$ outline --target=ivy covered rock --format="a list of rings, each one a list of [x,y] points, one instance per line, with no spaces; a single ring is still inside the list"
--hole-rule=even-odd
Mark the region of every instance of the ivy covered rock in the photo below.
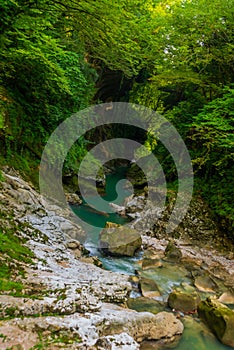
[[[234,348],[234,336],[233,330],[234,332],[234,311],[232,310],[215,299],[208,298],[204,301],[201,301],[198,306],[198,312],[199,316],[209,327],[223,344],[230,346]]]
[[[140,250],[142,242],[141,235],[135,230],[126,226],[121,226],[119,227],[105,228],[101,231],[99,239],[99,247],[101,251],[108,255],[127,256],[133,256],[137,250]]]

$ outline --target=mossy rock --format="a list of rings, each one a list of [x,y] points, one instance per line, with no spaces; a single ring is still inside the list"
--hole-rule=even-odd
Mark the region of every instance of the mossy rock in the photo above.
[[[208,298],[204,301],[201,301],[198,306],[198,312],[199,316],[209,327],[223,344],[234,347],[234,311],[229,308],[215,299]]]
[[[139,298],[130,298],[127,300],[127,304],[128,308],[135,310],[139,312],[150,312],[154,314],[156,314],[165,310],[165,305],[163,302],[155,300],[151,298],[141,297],[137,297]]]
[[[126,226],[119,226],[121,227],[105,228],[101,231],[99,238],[99,249],[104,253],[108,255],[123,256],[134,256],[135,252],[141,248],[142,241],[141,236],[137,231],[133,229]]]
[[[190,293],[183,292],[179,291],[173,291],[169,296],[168,300],[168,304],[171,309],[173,309],[184,312],[191,312],[197,310],[198,303],[200,302],[200,298],[198,294],[196,292]]]

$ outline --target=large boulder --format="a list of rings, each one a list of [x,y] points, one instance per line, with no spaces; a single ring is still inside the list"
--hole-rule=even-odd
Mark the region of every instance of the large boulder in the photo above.
[[[161,312],[156,315],[149,312],[140,312],[111,305],[103,304],[101,311],[96,313],[91,316],[92,320],[92,324],[99,328],[99,335],[103,336],[115,334],[119,334],[125,332],[135,339],[135,341],[140,342],[146,339],[149,340],[157,340],[167,338],[172,338],[176,335],[182,334],[184,328],[182,322],[175,317],[172,313],[166,312]]]
[[[101,231],[99,238],[99,247],[101,251],[108,255],[125,256],[133,256],[135,252],[141,248],[142,241],[141,236],[135,229],[130,228],[126,226],[117,227],[105,228]]]
[[[184,312],[191,312],[197,310],[198,302],[199,304],[200,299],[199,295],[195,292],[191,293],[189,293],[178,291],[173,291],[169,296],[168,300],[168,304],[171,309],[173,309]]]
[[[234,348],[234,311],[232,310],[215,299],[208,298],[204,301],[201,301],[198,306],[198,312],[199,316],[210,328],[221,342],[226,345],[230,346]]]

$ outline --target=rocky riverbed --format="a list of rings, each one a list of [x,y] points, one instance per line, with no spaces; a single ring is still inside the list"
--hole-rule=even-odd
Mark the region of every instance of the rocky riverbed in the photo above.
[[[76,237],[85,237],[85,233],[74,221],[70,212],[53,205],[44,207],[43,200],[31,185],[26,182],[15,172],[7,170],[4,174],[4,180],[1,184],[0,204],[1,214],[1,226],[8,225],[6,218],[9,213],[16,226],[20,224],[20,229],[15,230],[16,235],[21,238],[34,254],[31,264],[23,263],[21,267],[25,273],[16,277],[24,284],[24,289],[19,295],[1,291],[0,299],[0,349],[124,349],[128,350],[154,348],[175,341],[183,332],[184,327],[180,317],[187,314],[195,313],[200,300],[210,296],[226,304],[234,304],[233,296],[234,278],[233,250],[227,246],[222,252],[219,247],[228,245],[220,243],[215,225],[204,205],[193,203],[185,221],[171,242],[165,234],[163,220],[158,220],[153,229],[143,227],[146,220],[141,213],[144,196],[130,198],[121,209],[122,215],[130,214],[137,219],[131,225],[141,233],[143,256],[136,264],[136,276],[130,276],[101,269],[99,258],[91,257]],[[174,275],[181,274],[181,282],[176,289],[174,284],[160,287],[155,276],[163,275],[163,269],[169,270],[172,281]],[[203,233],[207,244],[195,244]],[[141,294],[141,298],[131,298],[135,294]],[[72,196],[72,202],[80,199]],[[171,297],[169,302],[169,293],[175,293]],[[3,255],[1,259],[7,258]]]
[[[144,340],[167,338],[173,340],[174,336],[183,332],[183,325],[172,313],[164,312],[155,315],[148,312],[139,312],[126,308],[125,303],[132,289],[132,285],[127,275],[120,274],[107,271],[96,265],[100,265],[98,259],[88,257],[85,249],[75,238],[84,234],[79,226],[73,222],[69,212],[62,210],[55,205],[45,208],[41,197],[32,187],[13,172],[4,172],[4,180],[1,184],[1,210],[2,214],[1,226],[8,224],[4,217],[11,212],[11,221],[22,224],[16,233],[34,253],[33,263],[21,266],[25,273],[21,280],[25,287],[20,296],[12,296],[3,291],[0,296],[0,349],[60,349],[139,349],[140,343]]]
[[[144,191],[141,195],[131,196],[125,200],[125,205],[115,209],[122,215],[126,215],[134,219],[129,226],[141,233],[144,254],[136,265],[136,276],[134,280],[140,289],[141,297],[129,299],[128,304],[133,308],[139,311],[149,310],[156,313],[168,307],[176,314],[181,316],[190,315],[196,320],[198,315],[210,328],[223,344],[233,347],[234,311],[234,259],[233,246],[219,231],[210,214],[209,210],[200,198],[193,199],[189,209],[183,221],[171,236],[166,233],[166,225],[171,209],[169,204],[161,218],[156,215],[159,210],[156,206],[146,206],[146,197]],[[157,218],[151,226],[147,225],[155,214]]]

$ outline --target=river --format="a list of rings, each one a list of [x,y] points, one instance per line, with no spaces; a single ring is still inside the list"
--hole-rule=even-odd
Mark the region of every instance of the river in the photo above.
[[[133,275],[139,267],[137,263],[142,258],[142,251],[132,258],[124,257],[107,257],[102,255],[98,249],[98,237],[101,230],[108,221],[120,224],[124,224],[129,220],[115,213],[111,213],[107,215],[103,215],[102,211],[105,212],[105,208],[98,207],[101,212],[95,211],[84,202],[78,206],[73,206],[72,209],[83,222],[82,226],[87,233],[87,239],[85,245],[92,255],[97,255],[102,262],[105,269],[126,274]],[[186,316],[181,318],[182,322],[184,323],[185,329],[179,341],[175,344],[165,345],[155,342],[144,342],[141,347],[142,350],[167,349],[186,350],[230,350],[233,349],[220,343],[215,337],[197,317],[193,316]],[[190,284],[190,280],[186,277],[186,273],[181,266],[177,266],[169,263],[164,264],[164,269],[158,269],[158,273],[150,278],[154,278],[156,282],[160,287],[162,294],[161,299],[165,301],[174,287],[179,286],[182,282]],[[121,205],[126,197],[130,195],[130,191],[126,189],[125,182],[119,180],[123,180],[125,176],[126,168],[120,167],[116,172],[107,175],[105,193],[102,198],[109,202],[115,201],[115,203]],[[133,292],[131,296],[136,297],[140,296],[141,293]]]

